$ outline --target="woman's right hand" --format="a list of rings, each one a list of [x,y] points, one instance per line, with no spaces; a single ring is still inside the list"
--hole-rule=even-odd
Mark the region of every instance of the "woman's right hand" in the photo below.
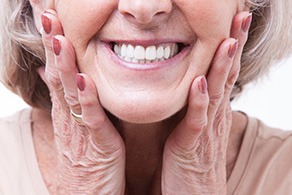
[[[58,153],[58,178],[56,182],[58,194],[124,194],[125,188],[125,148],[124,143],[120,135],[106,115],[102,107],[99,102],[96,88],[91,78],[84,74],[80,74],[76,64],[75,53],[74,49],[70,43],[63,35],[62,26],[53,10],[48,10],[42,16],[42,22],[43,26],[42,33],[42,38],[46,54],[46,66],[39,68],[38,72],[49,88],[52,104],[52,120]],[[70,111],[71,110],[77,114],[82,114],[82,119],[81,123],[76,122]]]

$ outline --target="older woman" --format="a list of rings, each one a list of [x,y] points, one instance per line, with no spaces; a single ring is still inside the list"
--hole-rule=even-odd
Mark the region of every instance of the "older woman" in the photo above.
[[[261,1],[175,0],[85,0],[3,0],[2,5],[2,47],[3,81],[7,87],[22,97],[33,109],[24,110],[9,118],[2,119],[0,125],[0,192],[4,194],[280,194],[292,194],[292,158],[289,154],[292,146],[292,133],[270,128],[240,112],[231,111],[230,102],[248,82],[256,79],[266,72],[272,64],[291,53],[291,0],[265,0]]]

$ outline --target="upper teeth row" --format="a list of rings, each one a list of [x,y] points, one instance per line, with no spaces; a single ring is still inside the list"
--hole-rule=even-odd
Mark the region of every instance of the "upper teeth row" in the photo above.
[[[150,63],[156,61],[161,61],[166,60],[172,57],[178,53],[178,45],[175,43],[171,44],[169,44],[165,46],[162,45],[158,46],[154,46],[154,45],[146,47],[146,48],[140,45],[134,46],[130,44],[119,44],[121,45],[115,44],[114,47],[114,52],[119,56],[126,61],[136,63]]]

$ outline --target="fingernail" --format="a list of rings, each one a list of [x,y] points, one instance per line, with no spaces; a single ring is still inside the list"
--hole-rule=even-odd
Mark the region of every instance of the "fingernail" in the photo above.
[[[50,10],[45,10],[44,13],[53,14]]]
[[[238,41],[237,39],[234,43],[230,44],[228,52],[228,56],[231,58],[233,58],[234,57],[238,47]]]
[[[53,37],[53,50],[55,54],[55,55],[59,56],[61,51],[61,47],[60,42],[56,37]]]
[[[44,30],[46,34],[50,34],[51,30],[51,24],[52,26],[51,21],[47,16],[43,15],[42,14],[41,19],[42,25]]]
[[[242,30],[245,34],[249,29],[251,24],[252,18],[252,13],[251,13],[244,19],[243,20],[241,27]]]
[[[203,94],[206,94],[207,92],[207,81],[204,75],[202,76],[201,76],[198,87],[200,92]]]
[[[84,91],[85,87],[85,81],[83,76],[79,74],[77,74],[76,78],[77,82],[77,86],[80,91]]]

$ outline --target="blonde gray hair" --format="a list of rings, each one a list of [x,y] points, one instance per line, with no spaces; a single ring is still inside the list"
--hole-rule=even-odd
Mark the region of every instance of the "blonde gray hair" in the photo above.
[[[1,4],[2,10],[0,18],[1,32],[1,65],[2,81],[10,90],[19,95],[31,106],[50,110],[51,104],[48,89],[37,73],[36,69],[45,64],[44,50],[40,35],[35,26],[32,9],[28,0],[2,0]],[[251,6],[251,12],[253,12],[253,21],[250,28],[249,37],[244,49],[241,62],[241,71],[234,90],[234,96],[238,94],[246,84],[257,79],[267,72],[272,65],[291,54],[292,42],[292,11],[291,13],[292,4],[292,0],[247,0],[248,6]]]

